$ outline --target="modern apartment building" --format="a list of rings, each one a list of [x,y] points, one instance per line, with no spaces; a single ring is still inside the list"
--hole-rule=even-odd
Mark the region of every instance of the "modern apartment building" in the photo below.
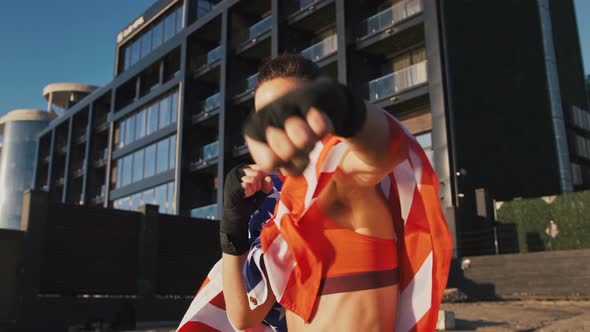
[[[590,185],[590,123],[572,0],[477,1],[407,0],[236,0],[214,1],[192,0],[158,0],[117,36],[114,80],[71,106],[40,135],[34,186],[48,190],[54,199],[61,202],[135,210],[142,203],[158,204],[162,212],[219,219],[224,175],[236,164],[250,159],[241,134],[241,126],[253,106],[253,91],[259,64],[283,52],[298,52],[318,63],[324,73],[347,84],[369,101],[389,111],[404,123],[426,150],[441,180],[441,200],[454,235],[461,238],[461,229],[469,229],[476,213],[475,188],[484,188],[492,199],[506,200],[515,197],[539,196],[584,189]]]

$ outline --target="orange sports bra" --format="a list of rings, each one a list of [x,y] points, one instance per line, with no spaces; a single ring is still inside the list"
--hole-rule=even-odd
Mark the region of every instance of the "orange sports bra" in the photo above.
[[[310,246],[323,262],[322,281],[320,288],[320,295],[379,288],[399,283],[399,278],[397,249],[395,240],[378,238],[361,234],[337,224],[322,213],[317,203],[313,203],[303,217],[302,224],[306,225],[305,236]]]

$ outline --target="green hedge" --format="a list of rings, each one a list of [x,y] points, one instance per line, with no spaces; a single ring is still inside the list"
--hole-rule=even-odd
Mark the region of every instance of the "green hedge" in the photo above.
[[[518,247],[520,252],[524,252],[544,250],[565,250],[585,248],[590,248],[590,191],[559,195],[550,205],[540,198],[516,200],[502,203],[501,207],[497,210],[498,221],[504,226],[513,224],[517,234],[512,238],[518,239]],[[550,240],[545,231],[551,219],[558,225],[559,233],[555,239]]]

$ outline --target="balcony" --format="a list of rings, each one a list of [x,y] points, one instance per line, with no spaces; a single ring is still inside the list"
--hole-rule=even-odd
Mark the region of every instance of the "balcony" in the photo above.
[[[80,144],[85,142],[86,140],[86,128],[85,128],[77,131],[74,135],[74,143],[76,144]]]
[[[208,53],[197,58],[195,62],[197,68],[193,70],[194,76],[199,76],[218,66],[222,55],[222,49],[221,45],[213,49],[208,52]]]
[[[301,52],[302,56],[309,60],[317,62],[333,54],[337,51],[337,35],[335,34],[311,46]]]
[[[55,182],[55,185],[59,187],[63,186],[65,183],[65,178],[64,176],[60,176]]]
[[[96,126],[95,124],[96,131],[101,132],[106,130],[109,129],[110,125],[110,123],[108,120],[108,116],[102,116],[96,120]]]
[[[105,200],[106,190],[106,185],[102,184],[104,185],[101,186],[100,193],[91,198],[91,203],[94,205],[101,205],[103,204]]]
[[[258,73],[255,73],[247,78],[243,83],[243,88],[242,92],[235,96],[234,99],[236,103],[242,103],[251,99],[254,95],[254,91],[256,87],[257,81]]]
[[[106,166],[108,160],[109,152],[108,148],[105,148],[103,151],[102,156],[99,156],[95,161],[94,159],[93,166],[96,168],[101,168]]]
[[[370,81],[368,85],[369,95],[369,101],[372,102],[378,101],[385,98],[390,97],[403,91],[427,82],[427,61],[424,61],[408,67],[402,70],[397,71],[374,80]]]
[[[58,148],[57,150],[60,155],[65,155],[67,152],[67,144],[64,142],[60,142],[62,143],[58,143]]]
[[[239,48],[245,48],[249,45],[254,44],[260,39],[266,35],[264,34],[271,30],[272,26],[272,15],[270,15],[253,25],[248,28],[248,30],[241,34],[237,39],[239,44]]]
[[[206,145],[200,148],[198,156],[196,161],[191,164],[191,170],[199,170],[208,167],[217,163],[217,159],[219,154],[219,141],[217,141]]]
[[[335,12],[334,1],[328,0],[289,0],[281,2],[285,2],[286,10],[288,17],[288,24],[297,29],[302,31],[315,32],[325,27],[326,22],[335,18]]]
[[[239,157],[243,156],[248,155],[249,151],[249,150],[246,144],[244,142],[243,144],[234,146],[232,153],[234,157]]]
[[[72,174],[72,178],[75,179],[82,177],[84,174],[85,170],[83,166],[77,166],[79,167],[75,168]]]
[[[422,4],[421,0],[406,0],[396,4],[391,7],[368,18],[361,23],[359,33],[359,39],[363,39],[378,33],[396,25],[422,11]]]
[[[192,118],[193,124],[204,120],[218,113],[221,102],[220,92],[210,96],[201,102],[201,111],[197,114],[193,115],[193,120]]]
[[[210,204],[212,205],[208,205],[197,208],[191,210],[191,216],[192,218],[196,218],[214,220],[219,220],[218,209],[218,204]]]

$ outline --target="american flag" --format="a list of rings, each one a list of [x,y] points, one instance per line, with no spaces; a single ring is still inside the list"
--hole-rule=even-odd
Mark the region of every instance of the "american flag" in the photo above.
[[[381,181],[381,188],[393,211],[399,211],[401,218],[396,218],[395,230],[399,256],[400,282],[396,331],[434,331],[437,321],[439,308],[448,277],[452,248],[452,242],[440,205],[438,179],[424,152],[415,139],[395,118],[388,116],[391,134],[390,147],[398,158],[390,173]],[[268,284],[281,306],[297,314],[307,322],[311,316],[321,282],[321,259],[306,252],[305,238],[301,236],[297,228],[297,222],[310,206],[328,182],[348,146],[333,136],[318,143],[310,155],[311,163],[300,178],[287,178],[282,191],[289,194],[281,195],[272,218],[268,221],[260,237],[261,249],[255,245],[249,255],[247,267],[264,268],[268,275]],[[217,263],[191,305],[180,326],[178,331],[234,331],[225,312],[221,284],[220,264]],[[262,279],[248,282],[248,296],[254,298],[256,303],[264,303],[267,294],[266,281]],[[262,324],[251,331],[285,331],[282,329]]]

